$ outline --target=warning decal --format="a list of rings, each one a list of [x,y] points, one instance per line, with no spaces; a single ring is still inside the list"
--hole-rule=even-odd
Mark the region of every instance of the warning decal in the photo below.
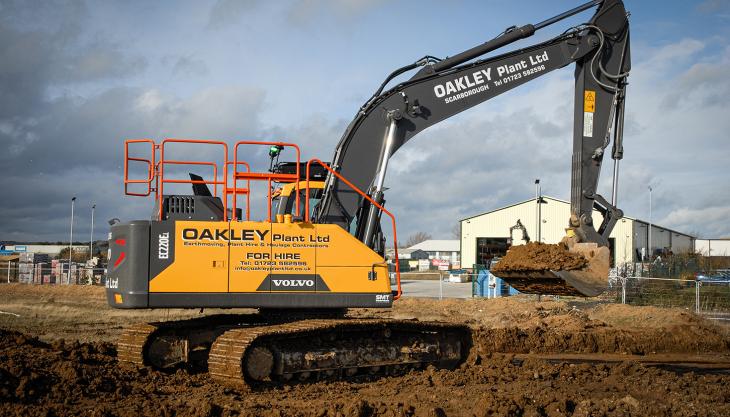
[[[596,95],[595,91],[588,90],[584,90],[584,112],[589,113],[594,113],[595,111],[595,103]]]
[[[593,137],[593,113],[589,112],[584,112],[584,123],[583,136],[586,137]]]

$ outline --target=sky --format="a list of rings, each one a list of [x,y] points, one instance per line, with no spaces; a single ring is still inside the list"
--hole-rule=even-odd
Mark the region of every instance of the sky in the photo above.
[[[304,156],[329,160],[346,126],[388,73],[425,55],[447,57],[493,38],[509,26],[535,23],[577,6],[580,2],[524,0],[466,1],[294,0],[272,2],[253,0],[83,2],[85,1],[0,1],[0,241],[57,241],[68,240],[72,197],[76,195],[74,240],[89,240],[91,206],[96,203],[94,239],[106,239],[106,219],[149,219],[153,200],[123,195],[124,138],[176,138],[220,139],[232,145],[238,140],[281,140],[300,144]],[[631,15],[632,67],[627,94],[625,152],[620,169],[618,203],[627,216],[649,220],[649,186],[652,186],[652,222],[704,238],[730,237],[730,76],[730,0],[685,1],[625,1]],[[534,179],[540,178],[544,194],[569,200],[572,140],[573,70],[565,67],[421,132],[392,157],[386,182],[387,207],[396,215],[400,237],[423,231],[437,238],[452,238],[457,220],[534,197]],[[538,43],[590,18],[590,10],[497,52]],[[605,159],[599,191],[610,198],[612,160]],[[265,162],[260,153],[247,156]],[[194,152],[201,157],[213,151]]]

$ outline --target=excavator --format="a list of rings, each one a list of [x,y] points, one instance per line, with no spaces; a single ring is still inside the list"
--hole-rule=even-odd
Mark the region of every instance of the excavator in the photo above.
[[[530,243],[530,238],[528,233],[526,227],[522,224],[520,219],[518,219],[515,224],[509,228],[509,237],[507,243],[510,247],[515,244],[514,235],[514,230],[520,230],[522,237],[517,241],[519,242]]]
[[[205,308],[256,308],[259,314],[221,314],[186,320],[136,324],[124,330],[118,342],[119,361],[158,368],[200,365],[219,383],[236,386],[264,385],[323,378],[348,378],[360,374],[391,374],[427,366],[452,368],[464,362],[472,343],[468,327],[456,324],[383,319],[358,319],[345,316],[348,308],[388,309],[402,295],[398,262],[394,263],[397,284],[393,291],[385,255],[387,235],[398,253],[395,217],[385,206],[385,178],[391,156],[422,130],[557,69],[575,64],[574,121],[570,207],[564,242],[570,250],[588,258],[587,268],[568,271],[525,270],[506,273],[501,277],[522,293],[596,296],[606,289],[608,274],[608,236],[622,213],[616,206],[619,168],[623,153],[624,100],[630,66],[628,14],[621,0],[594,0],[533,25],[513,26],[485,43],[443,59],[427,56],[392,72],[360,108],[342,136],[328,164],[316,158],[302,162],[298,145],[281,141],[237,141],[231,150],[227,141],[166,138],[160,144],[151,139],[125,140],[124,186],[126,195],[155,196],[155,206],[150,220],[135,220],[112,225],[106,292],[109,306],[122,309]],[[572,16],[596,8],[587,23],[569,27],[553,39],[507,52],[489,54]],[[612,142],[613,186],[611,202],[596,192],[603,158]],[[267,220],[250,220],[252,183],[267,186]],[[212,180],[192,175],[189,179],[171,178],[183,164],[211,168]],[[195,156],[218,155],[214,161],[172,159],[173,147],[196,146]],[[270,170],[251,170],[251,155],[260,155],[260,147],[269,147]],[[165,194],[174,184],[192,184],[193,194]],[[133,177],[130,164],[141,164],[145,176]],[[604,216],[597,228],[592,221],[594,209]],[[150,150],[146,158],[133,153],[134,146]],[[277,163],[282,153],[293,156],[293,162]]]

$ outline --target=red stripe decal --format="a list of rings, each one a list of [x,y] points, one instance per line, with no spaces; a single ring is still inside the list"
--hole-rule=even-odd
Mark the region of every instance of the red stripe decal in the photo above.
[[[115,269],[125,258],[125,252],[121,252],[118,259],[115,261],[114,265]]]

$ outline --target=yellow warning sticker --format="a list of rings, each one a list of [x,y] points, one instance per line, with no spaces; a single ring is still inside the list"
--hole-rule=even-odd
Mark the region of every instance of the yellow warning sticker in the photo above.
[[[584,90],[584,112],[588,112],[592,113],[595,112],[595,95],[596,95],[595,91],[588,90]]]

